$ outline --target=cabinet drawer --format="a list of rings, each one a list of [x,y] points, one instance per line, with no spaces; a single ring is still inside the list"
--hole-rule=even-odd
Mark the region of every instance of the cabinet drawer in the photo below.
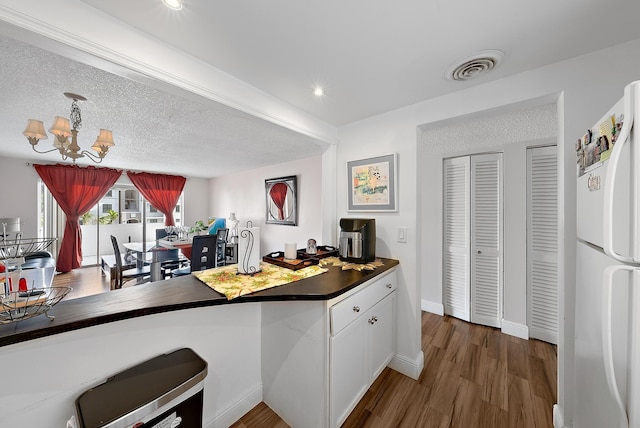
[[[343,300],[332,306],[330,310],[331,318],[331,335],[335,335],[360,316],[367,312],[373,306],[387,295],[396,289],[397,285],[395,270],[388,274],[361,285],[362,289]]]

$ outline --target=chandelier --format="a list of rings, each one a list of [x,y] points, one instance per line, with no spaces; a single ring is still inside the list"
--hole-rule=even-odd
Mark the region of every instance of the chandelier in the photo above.
[[[106,155],[110,147],[115,145],[112,134],[110,130],[101,129],[99,135],[91,148],[98,153],[97,155],[85,150],[81,150],[77,142],[77,134],[82,125],[81,111],[77,103],[79,101],[86,101],[86,98],[80,95],[65,92],[64,95],[72,100],[70,118],[56,116],[49,132],[55,136],[55,140],[53,144],[54,148],[46,151],[41,151],[37,150],[36,146],[41,139],[49,138],[45,132],[43,122],[35,119],[29,119],[27,126],[23,133],[27,138],[34,151],[43,154],[58,150],[61,155],[63,160],[72,159],[75,164],[77,158],[87,157],[96,163],[100,163]]]

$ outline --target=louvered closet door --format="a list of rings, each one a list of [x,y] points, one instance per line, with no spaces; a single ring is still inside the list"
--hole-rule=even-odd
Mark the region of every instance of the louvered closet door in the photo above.
[[[527,174],[528,178],[527,189],[527,268],[528,324],[530,337],[536,338],[556,344],[558,335],[558,254],[557,249],[558,243],[557,232],[557,151],[555,146],[549,147],[527,149]]]
[[[471,322],[496,327],[501,327],[502,309],[502,284],[503,280],[502,251],[503,210],[502,183],[502,153],[471,156],[471,313]]]
[[[443,200],[444,214],[443,212],[444,231],[444,310],[446,314],[468,321],[470,320],[470,262],[469,258],[470,246],[470,211],[469,204],[470,200],[469,185],[470,161],[469,156],[451,159],[445,159],[443,167],[444,178]]]

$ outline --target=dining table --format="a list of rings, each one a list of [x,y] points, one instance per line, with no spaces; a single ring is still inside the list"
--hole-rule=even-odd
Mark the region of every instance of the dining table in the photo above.
[[[142,268],[147,262],[150,266],[150,279],[152,283],[163,279],[161,264],[169,260],[167,251],[176,248],[170,248],[160,245],[156,245],[156,242],[150,241],[152,242],[129,242],[121,244],[127,251],[127,253],[135,253],[136,268]],[[150,259],[147,255],[151,255]]]
[[[191,260],[192,252],[192,248],[193,238],[181,239],[176,239],[162,238],[157,241],[158,246],[162,247],[166,249],[179,249],[185,257]]]

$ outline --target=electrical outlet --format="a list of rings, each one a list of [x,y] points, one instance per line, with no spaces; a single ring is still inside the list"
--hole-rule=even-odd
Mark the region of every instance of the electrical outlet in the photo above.
[[[402,243],[407,243],[407,227],[398,227],[397,232],[397,242]]]

